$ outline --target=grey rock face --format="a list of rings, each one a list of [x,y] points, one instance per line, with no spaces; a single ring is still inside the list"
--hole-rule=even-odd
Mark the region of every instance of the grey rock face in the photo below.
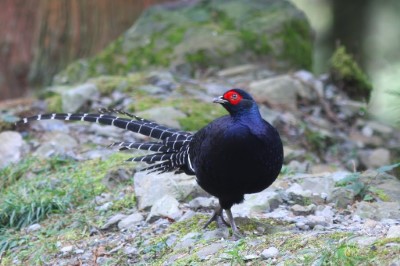
[[[21,156],[22,149],[24,144],[24,142],[21,136],[18,132],[9,131],[5,131],[0,133],[0,169],[8,165],[8,164],[16,162],[20,160]]]
[[[64,112],[71,113],[77,112],[87,101],[93,99],[93,95],[97,94],[98,93],[98,89],[95,84],[90,83],[86,83],[76,87],[75,88],[66,90],[62,90],[61,94],[62,100],[62,108]]]
[[[197,184],[193,176],[188,176],[184,174],[165,173],[157,175],[149,175],[143,172],[139,172],[134,175],[134,184],[135,192],[138,202],[138,208],[141,210],[151,207],[158,199],[164,195],[168,195],[172,196],[179,201],[185,199],[189,196],[194,197],[201,196],[206,194]]]
[[[169,219],[177,220],[182,216],[182,212],[179,208],[179,202],[173,197],[169,195],[165,195],[160,199],[155,202],[150,211],[150,213],[147,218],[146,221],[151,223],[161,217],[171,218]]]

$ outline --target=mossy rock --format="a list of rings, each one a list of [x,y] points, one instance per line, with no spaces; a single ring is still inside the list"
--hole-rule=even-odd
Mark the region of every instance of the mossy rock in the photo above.
[[[357,63],[350,54],[348,54],[344,46],[339,46],[335,51],[330,61],[330,70],[333,82],[338,86],[351,98],[357,100],[361,100],[368,101],[370,97],[372,90],[372,85],[365,73],[361,69]]]
[[[76,83],[85,81],[90,77],[95,77],[103,75],[122,75],[140,70],[145,70],[162,67],[167,67],[184,74],[191,75],[206,68],[218,69],[244,63],[262,63],[277,71],[286,71],[299,68],[312,69],[312,31],[304,14],[288,1],[278,0],[265,1],[261,0],[242,1],[238,0],[216,0],[214,1],[198,1],[194,4],[183,4],[154,6],[148,9],[130,29],[96,56],[88,59],[80,60],[71,64],[54,78],[54,84]]]

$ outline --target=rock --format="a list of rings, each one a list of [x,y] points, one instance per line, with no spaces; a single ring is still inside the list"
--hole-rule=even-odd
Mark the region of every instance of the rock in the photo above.
[[[74,113],[78,111],[87,101],[92,100],[97,93],[98,95],[98,89],[96,85],[91,83],[86,83],[71,89],[65,89],[61,91],[62,107],[63,112],[70,113]]]
[[[216,70],[244,64],[264,62],[268,62],[268,68],[273,70],[286,71],[290,69],[310,69],[312,62],[312,30],[304,14],[290,2],[277,0],[244,2],[239,0],[229,1],[190,1],[177,4],[151,7],[137,20],[133,26],[116,41],[112,43],[102,52],[89,60],[80,60],[70,65],[55,78],[56,83],[67,82],[71,84],[84,80],[91,76],[106,75],[124,75],[133,71],[151,69],[162,67],[168,68],[188,76],[196,74],[198,70],[207,68]],[[225,19],[215,19],[215,13]],[[120,60],[133,57],[134,60]]]
[[[361,216],[359,217],[373,219],[379,221],[383,219],[400,219],[400,202],[369,202],[361,201],[356,204],[356,207],[355,214]]]
[[[291,207],[291,211],[296,215],[304,215],[302,216],[308,215],[314,213],[316,209],[316,205],[312,204],[308,205],[307,207],[296,204]]]
[[[123,130],[114,126],[101,125],[96,123],[92,124],[90,124],[90,131],[95,133],[98,135],[108,137],[118,138],[122,136],[123,132]]]
[[[175,245],[174,250],[185,249],[189,247],[191,247],[197,242],[200,240],[202,235],[200,233],[194,232],[190,232],[181,238],[180,242]]]
[[[347,208],[347,206],[353,204],[354,202],[355,195],[354,190],[349,189],[344,187],[337,187],[333,189],[331,197],[330,196],[329,202],[330,202],[334,203],[336,207],[341,208]]]
[[[292,172],[299,173],[299,174],[303,173],[307,173],[310,166],[309,162],[302,162],[302,163],[298,161],[294,160],[292,160],[287,166]]]
[[[157,175],[150,175],[144,172],[139,172],[134,175],[134,184],[135,194],[137,198],[139,211],[151,207],[162,195],[170,195],[179,201],[183,200],[189,197],[196,197],[204,195],[208,195],[197,184],[194,177],[183,174],[165,173]]]
[[[31,128],[38,131],[47,131],[45,132],[53,131],[57,131],[65,133],[69,133],[70,129],[68,125],[64,122],[66,121],[56,120],[41,120],[41,122],[37,123],[33,123],[31,124]]]
[[[104,230],[109,229],[109,228],[117,223],[123,219],[127,217],[127,215],[119,213],[117,214],[116,214],[109,218],[109,220],[105,223],[101,229]]]
[[[378,148],[373,150],[360,152],[360,159],[363,164],[368,168],[375,168],[387,165],[390,165],[391,161],[390,151],[388,149],[382,148]]]
[[[310,215],[306,218],[308,219],[307,225],[308,225],[312,228],[313,228],[317,225],[325,226],[329,225],[329,221],[324,217],[322,216]]]
[[[178,86],[173,75],[168,71],[151,71],[149,75],[147,77],[147,81],[148,79],[149,83],[158,88],[162,90],[160,91],[159,91],[151,93],[151,91],[147,90],[145,91],[152,94],[161,94],[165,95],[167,92],[171,92],[173,90],[178,87]]]
[[[35,224],[33,224],[27,227],[26,230],[27,233],[33,232],[37,231],[41,229],[41,225],[37,223]]]
[[[144,218],[142,214],[138,213],[134,213],[132,214],[127,216],[121,219],[118,223],[118,227],[120,230],[133,228],[139,223],[144,220]]]
[[[306,203],[311,201],[311,191],[305,191],[302,187],[302,186],[297,183],[293,183],[286,191],[286,192],[291,200],[292,200],[296,203],[301,205],[305,205]]]
[[[126,246],[125,248],[124,246],[123,253],[126,255],[131,255],[129,256],[136,255],[138,254],[138,251],[136,247],[130,246]]]
[[[167,106],[169,107],[156,107],[137,113],[138,116],[141,117],[154,121],[172,128],[180,128],[180,125],[178,120],[181,118],[185,118],[186,116],[183,112],[171,106]]]
[[[218,207],[218,201],[216,198],[212,197],[197,197],[189,202],[189,207],[194,209],[205,208],[215,208],[217,205]]]
[[[279,250],[275,247],[269,247],[269,248],[262,251],[261,256],[263,259],[267,259],[276,257],[279,253]]]
[[[376,242],[377,238],[378,237],[368,236],[359,236],[352,239],[347,243],[351,244],[356,243],[358,246],[363,247],[367,247],[372,245],[372,244]]]
[[[95,210],[99,211],[103,211],[103,212],[108,210],[113,206],[113,202],[107,202],[99,206],[97,206],[96,205]]]
[[[207,240],[205,241],[216,239],[228,239],[230,234],[229,233],[229,229],[226,227],[222,227],[224,228],[219,228],[215,230],[210,231],[206,231],[203,235],[202,239]]]
[[[400,225],[393,225],[395,226],[391,226],[388,231],[386,237],[389,238],[400,238]]]
[[[146,221],[151,223],[161,217],[165,217],[173,220],[177,220],[182,216],[182,212],[179,208],[179,202],[173,197],[169,195],[165,195],[160,199],[155,202],[151,209],[150,213],[147,218]]]
[[[187,210],[183,215],[178,221],[184,221],[190,219],[196,215],[196,212],[191,210]]]
[[[14,163],[19,161],[21,157],[21,153],[23,148],[24,142],[21,136],[18,132],[10,131],[5,131],[0,133],[0,169],[6,166],[11,163]]]
[[[244,198],[245,198],[244,202],[240,204],[234,205],[231,209],[234,216],[239,216],[243,217],[250,216],[256,213],[265,213],[275,209],[280,205],[283,201],[281,197],[277,192],[269,190],[265,190],[259,193],[251,194],[246,194]]]
[[[69,253],[73,250],[73,246],[66,246],[60,249],[62,250],[59,250],[63,253]]]
[[[329,221],[331,223],[333,219],[335,213],[333,211],[331,206],[318,206],[315,212],[316,217],[317,216],[320,216],[325,218],[325,220]]]
[[[239,75],[240,75],[257,70],[257,66],[252,64],[244,64],[246,65],[241,65],[228,68],[222,70],[217,73],[217,76],[224,77]]]
[[[288,75],[283,75],[281,76],[273,77],[268,79],[257,81],[250,83],[249,87],[249,91],[257,102],[263,103],[275,109],[277,109],[294,112],[295,114],[297,111],[297,96],[299,91],[305,90],[303,84],[299,80],[295,79]]]
[[[210,256],[218,252],[223,248],[224,248],[224,244],[219,242],[215,243],[213,243],[200,249],[196,254],[199,258],[201,260],[205,260]]]
[[[43,158],[47,158],[56,155],[65,155],[69,154],[78,146],[78,142],[73,138],[69,135],[64,133],[55,131],[56,132],[45,132],[41,137],[44,141],[38,148],[34,153],[34,155]]]

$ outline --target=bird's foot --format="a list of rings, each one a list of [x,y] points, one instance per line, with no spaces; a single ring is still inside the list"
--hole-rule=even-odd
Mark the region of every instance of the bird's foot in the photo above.
[[[222,227],[222,224],[226,224],[224,225],[229,226],[231,225],[225,221],[223,217],[223,210],[221,207],[217,207],[219,208],[215,209],[213,214],[209,220],[206,223],[203,227],[203,229],[206,229],[214,220],[217,224],[217,228]]]
[[[232,213],[230,209],[227,209],[225,210],[229,220],[231,228],[232,228],[232,237],[235,241],[236,240],[240,239],[244,237],[240,232],[236,225],[235,221],[234,221]]]

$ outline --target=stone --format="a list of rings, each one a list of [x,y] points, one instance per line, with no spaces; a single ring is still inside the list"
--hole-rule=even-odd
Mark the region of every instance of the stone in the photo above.
[[[348,205],[352,205],[354,202],[355,194],[353,190],[343,187],[337,187],[332,190],[332,194],[329,200],[329,202],[330,202],[334,203],[336,207],[341,208],[347,208]]]
[[[204,232],[202,239],[207,240],[205,241],[216,239],[228,239],[229,237],[229,230],[227,227],[224,227],[213,230]]]
[[[356,208],[354,213],[362,218],[367,218],[379,221],[383,219],[400,219],[400,202],[369,202],[361,201],[356,204]]]
[[[165,195],[160,199],[156,201],[152,207],[148,216],[146,220],[148,222],[153,222],[161,217],[165,217],[173,220],[177,220],[182,216],[182,212],[179,208],[179,202],[173,197],[169,195]]]
[[[174,251],[181,249],[185,249],[191,247],[197,242],[201,239],[201,234],[196,232],[190,232],[181,238],[180,242],[175,245],[174,247]]]
[[[310,215],[306,218],[308,219],[307,225],[308,225],[312,228],[313,228],[317,225],[325,226],[329,225],[329,221],[325,218],[326,217],[314,215]]]
[[[171,106],[166,106],[168,107],[156,107],[140,112],[137,113],[138,116],[141,117],[154,121],[172,128],[180,128],[180,125],[178,120],[181,118],[185,118],[186,116],[183,112]]]
[[[301,205],[305,205],[306,203],[311,201],[311,191],[305,191],[302,186],[297,183],[293,183],[286,191],[286,192],[291,200],[292,200],[296,203]]]
[[[60,249],[62,250],[59,250],[63,253],[68,253],[72,251],[73,250],[73,246],[66,246]]]
[[[147,209],[151,206],[164,195],[170,195],[179,201],[185,200],[189,197],[195,197],[207,195],[197,184],[194,177],[183,174],[166,173],[160,174],[148,174],[145,172],[138,172],[133,176],[135,193],[137,200],[139,210]]]
[[[255,71],[257,68],[257,66],[253,64],[247,64],[243,65],[235,66],[218,71],[217,74],[220,77],[227,77],[231,76],[240,75],[250,72]]]
[[[90,123],[90,130],[98,135],[102,136],[115,138],[119,138],[122,136],[123,132],[123,130],[114,126],[102,125],[96,123],[92,123],[91,125]]]
[[[348,243],[351,244],[355,243],[356,244],[361,247],[366,247],[370,246],[376,242],[377,241],[377,237],[371,236],[359,236],[352,239],[350,239]]]
[[[37,231],[41,229],[41,225],[37,223],[33,224],[27,227],[26,230],[27,233],[33,232]]]
[[[123,219],[127,217],[127,215],[120,213],[118,213],[109,218],[107,222],[103,225],[101,229],[104,230],[108,229],[112,226],[116,224]]]
[[[38,148],[33,154],[41,158],[46,158],[57,155],[66,155],[72,153],[74,149],[78,146],[78,142],[74,138],[67,134],[60,132],[55,131],[53,132],[45,132],[41,137],[41,139],[45,140]]]
[[[386,235],[387,238],[400,238],[400,225],[394,225],[390,227]]]
[[[297,111],[297,96],[299,91],[304,90],[304,86],[300,81],[295,79],[288,75],[283,75],[263,80],[255,81],[249,84],[249,91],[253,96],[256,101],[262,103],[266,104],[274,109],[278,109],[282,110],[289,111],[296,113]]]
[[[391,157],[390,152],[388,149],[382,148],[378,148],[373,150],[360,152],[360,159],[363,164],[368,168],[377,168],[383,166],[392,164],[391,163]]]
[[[21,135],[17,132],[11,131],[5,131],[0,133],[0,169],[12,163],[18,162],[20,160],[22,151],[23,150],[24,140],[23,140]]]
[[[196,255],[198,256],[200,260],[205,260],[209,257],[220,251],[223,247],[224,249],[224,244],[219,242],[216,242],[202,248],[198,251],[197,251]]]
[[[262,251],[261,256],[263,259],[267,259],[276,257],[279,253],[279,250],[275,247],[270,247]]]
[[[87,101],[92,100],[95,95],[98,94],[98,89],[96,85],[92,83],[86,83],[81,85],[80,85],[71,89],[65,89],[61,90],[62,108],[63,112],[70,113],[74,113],[78,111]]]
[[[118,223],[118,227],[120,230],[133,228],[139,223],[144,220],[144,218],[142,214],[138,213],[133,213],[121,219]]]
[[[218,206],[218,201],[216,198],[212,197],[197,197],[189,202],[189,207],[194,209],[205,208],[214,208]]]
[[[307,215],[312,214],[314,213],[316,209],[316,205],[315,204],[311,204],[307,206],[303,206],[296,204],[291,207],[291,211],[296,215]]]
[[[240,204],[234,205],[231,209],[234,216],[239,216],[243,217],[250,216],[257,213],[259,214],[268,212],[277,208],[283,201],[279,193],[267,189],[261,192],[252,194],[246,194],[244,198],[244,202]]]
[[[315,212],[316,217],[317,216],[321,216],[325,218],[327,220],[331,222],[333,219],[335,213],[334,212],[331,206],[326,206],[320,205],[322,206],[318,206]]]

